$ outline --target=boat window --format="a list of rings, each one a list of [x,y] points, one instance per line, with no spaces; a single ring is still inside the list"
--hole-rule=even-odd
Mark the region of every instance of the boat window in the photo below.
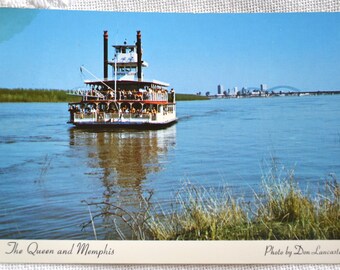
[[[132,105],[134,109],[139,110],[143,109],[142,108],[142,104],[140,103],[133,103],[133,105]]]
[[[100,103],[99,106],[99,111],[103,112],[106,111],[107,107],[107,104],[105,103]]]

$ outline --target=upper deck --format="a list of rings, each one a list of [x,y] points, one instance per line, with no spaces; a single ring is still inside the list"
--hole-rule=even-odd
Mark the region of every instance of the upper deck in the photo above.
[[[170,84],[156,80],[144,80],[144,75],[141,69],[149,65],[142,59],[141,35],[140,31],[137,31],[137,42],[134,44],[127,44],[126,40],[123,44],[111,46],[114,48],[114,54],[111,62],[108,59],[108,35],[107,31],[104,31],[104,79],[87,80],[85,81],[86,89],[74,91],[72,94],[83,96],[85,100],[89,100],[93,99],[98,100],[125,100],[134,97],[132,100],[141,99],[139,100],[146,101],[161,102],[168,101],[168,88]],[[112,69],[112,76],[108,76],[108,70],[109,65]],[[84,68],[86,71],[90,72]]]

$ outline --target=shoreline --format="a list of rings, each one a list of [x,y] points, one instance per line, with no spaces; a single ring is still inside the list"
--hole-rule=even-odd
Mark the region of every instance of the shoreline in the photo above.
[[[262,98],[283,97],[288,97],[292,96],[296,97],[309,96],[332,95],[340,95],[340,90],[330,90],[328,91],[311,91],[291,92],[284,92],[278,93],[270,92],[272,93],[264,92],[257,92],[257,95],[245,93],[247,94],[227,95],[222,94],[210,95],[207,97],[210,99],[225,99],[246,98]]]
[[[15,88],[11,89],[7,88],[0,88],[0,103],[28,102],[78,102],[82,99],[80,97],[67,94],[67,90],[49,89],[33,89]],[[176,101],[209,100],[209,98],[204,96],[199,96],[192,94],[186,94],[176,93]]]

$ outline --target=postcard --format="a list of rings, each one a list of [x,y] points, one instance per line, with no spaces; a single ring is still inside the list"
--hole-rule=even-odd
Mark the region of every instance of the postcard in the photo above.
[[[131,13],[0,8],[0,15],[0,198],[0,263],[206,264],[260,264],[340,263],[340,185],[340,71],[340,13],[232,14]]]

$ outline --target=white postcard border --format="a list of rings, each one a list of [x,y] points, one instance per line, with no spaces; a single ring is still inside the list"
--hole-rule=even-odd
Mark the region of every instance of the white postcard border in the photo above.
[[[99,241],[65,240],[0,240],[0,263],[58,263],[95,264],[215,264],[304,264],[308,263],[323,264],[329,264],[340,263],[340,240],[308,240],[294,241],[290,240],[262,241],[257,240],[235,241]]]

